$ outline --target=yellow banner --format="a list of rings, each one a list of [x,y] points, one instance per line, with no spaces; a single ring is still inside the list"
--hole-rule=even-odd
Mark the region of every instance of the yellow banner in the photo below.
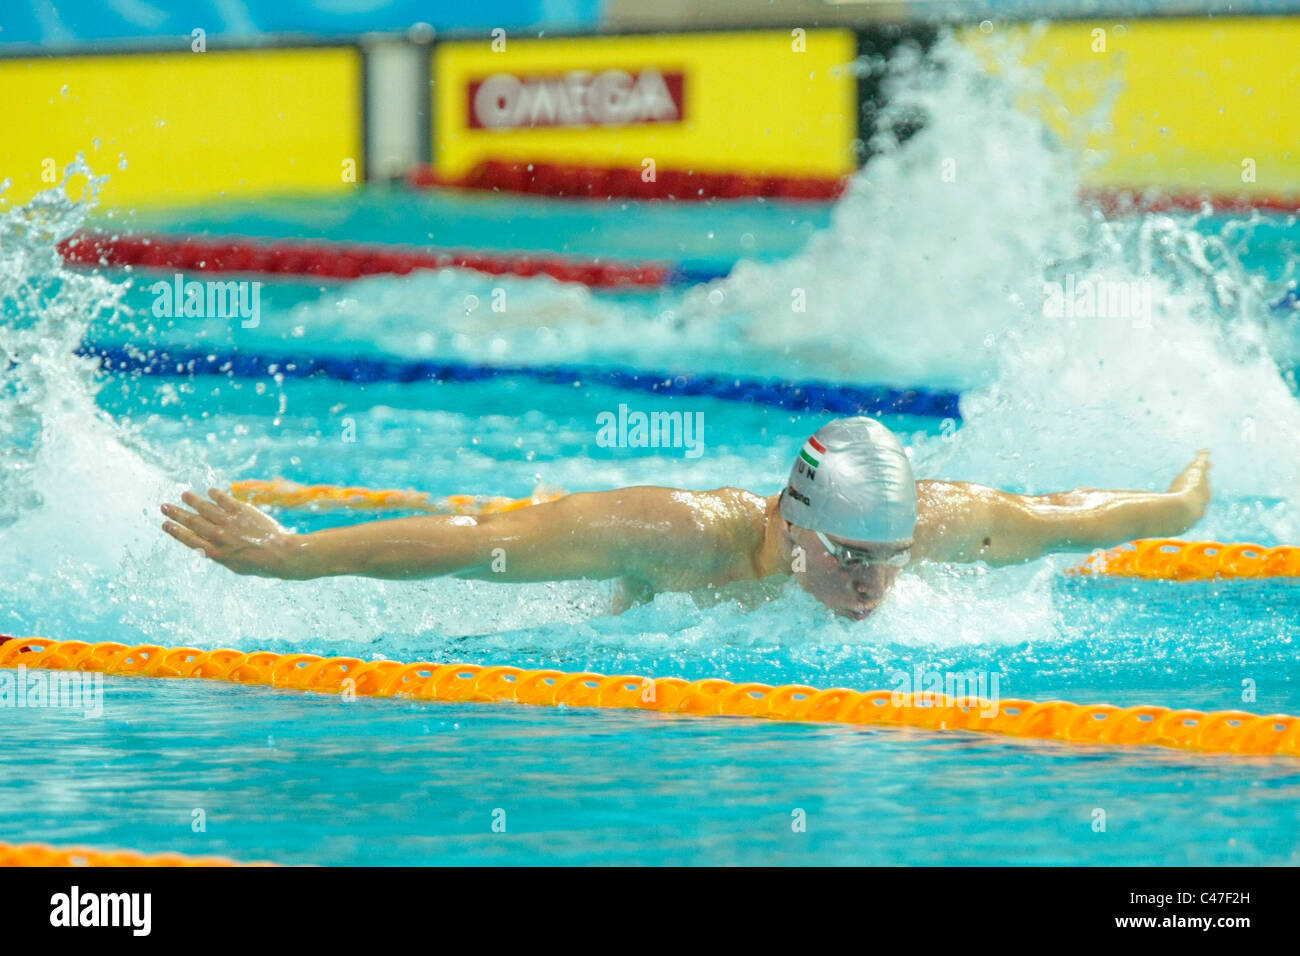
[[[858,134],[856,81],[847,67],[856,56],[855,37],[847,30],[800,30],[701,34],[506,40],[504,49],[495,52],[491,40],[440,43],[434,51],[433,158],[442,175],[462,176],[481,160],[499,159],[642,168],[645,159],[664,169],[839,176],[854,169],[853,142]]]
[[[1077,151],[1092,150],[1099,161],[1085,172],[1090,185],[1098,187],[1158,186],[1184,192],[1207,191],[1214,194],[1289,195],[1300,190],[1300,18],[1219,18],[1200,20],[1166,19],[1054,23],[1041,28],[1016,27],[1016,39],[1025,44],[1024,62],[1042,66],[1048,93],[1028,103]],[[991,63],[1002,43],[971,28],[963,33],[965,41],[988,55]]]
[[[137,206],[288,193],[318,193],[348,188],[349,163],[356,181],[362,180],[361,58],[353,47],[227,52],[85,56],[42,59],[0,59],[0,102],[4,103],[4,135],[0,139],[0,177],[14,180],[6,201],[19,204],[60,179],[63,167],[82,151],[96,174],[112,176],[101,197],[106,206]]]

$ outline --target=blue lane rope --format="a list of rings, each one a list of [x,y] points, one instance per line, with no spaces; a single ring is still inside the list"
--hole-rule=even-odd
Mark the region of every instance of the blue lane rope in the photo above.
[[[670,268],[665,277],[664,284],[671,286],[687,286],[706,283],[720,279],[724,279],[729,276],[734,265],[724,267],[704,263],[682,262]]]
[[[568,385],[580,383],[669,396],[709,397],[811,412],[899,414],[959,420],[958,392],[852,385],[815,381],[794,382],[743,378],[712,374],[666,373],[622,367],[491,365],[381,358],[278,358],[232,351],[220,353],[195,349],[150,350],[146,353],[128,347],[87,344],[79,350],[81,354],[100,358],[102,370],[157,375],[214,375],[243,378],[262,378],[279,375],[289,378],[319,377],[356,383],[465,383],[501,378],[524,378],[551,384]]]

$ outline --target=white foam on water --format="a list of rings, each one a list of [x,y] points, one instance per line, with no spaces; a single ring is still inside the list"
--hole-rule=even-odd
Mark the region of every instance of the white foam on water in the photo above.
[[[995,361],[984,343],[1024,307],[1049,263],[1076,254],[1083,214],[1074,201],[1071,168],[1063,152],[1054,148],[1035,119],[1012,108],[1013,85],[990,82],[973,55],[956,43],[945,42],[932,60],[901,49],[889,68],[890,108],[879,121],[883,130],[921,113],[927,124],[901,147],[887,135],[874,144],[881,150],[851,182],[849,190],[835,208],[830,228],[813,236],[802,253],[779,265],[741,262],[730,277],[693,292],[684,309],[690,322],[739,315],[744,334],[772,351],[788,356],[793,369],[852,380],[930,386],[975,384],[993,371]]]
[[[539,619],[578,620],[609,608],[608,588],[597,584],[539,585],[515,588],[463,582],[386,582],[337,579],[293,584],[235,576],[179,545],[161,533],[160,503],[177,500],[186,487],[226,486],[228,479],[199,460],[179,460],[172,449],[153,449],[139,431],[111,419],[94,402],[100,387],[93,361],[74,355],[92,319],[104,313],[126,320],[120,304],[126,284],[63,267],[56,245],[82,228],[95,200],[97,180],[81,202],[68,197],[68,182],[91,171],[78,160],[60,185],[0,217],[0,359],[12,364],[3,391],[4,452],[0,462],[0,619],[9,632],[91,640],[142,640],[207,646],[273,639],[291,642],[368,641],[383,633],[435,634],[443,638],[484,630],[520,627]]]
[[[790,376],[962,386],[964,424],[952,434],[913,440],[918,473],[1036,491],[1085,486],[1163,488],[1200,447],[1212,448],[1218,503],[1193,535],[1233,538],[1242,528],[1300,542],[1294,515],[1300,408],[1272,358],[1264,294],[1224,249],[1213,256],[1187,220],[1152,215],[1109,224],[1078,202],[1078,176],[1068,152],[1014,102],[1026,76],[992,79],[967,48],[946,37],[927,59],[902,54],[890,65],[891,121],[913,112],[926,115],[925,127],[901,144],[885,141],[836,208],[831,225],[786,263],[741,263],[730,276],[670,303],[610,305],[548,280],[509,280],[515,303],[505,320],[488,309],[491,286],[443,274],[356,284],[341,300],[297,305],[289,322],[311,325],[331,312],[342,340],[376,331],[385,350],[500,361],[593,360],[643,347],[654,356],[725,354]],[[858,625],[831,619],[795,589],[760,609],[695,609],[684,596],[668,596],[617,621],[598,622],[610,596],[605,585],[573,583],[521,587],[462,581],[384,582],[350,579],[289,583],[237,577],[194,556],[160,533],[157,506],[189,485],[223,484],[230,478],[191,456],[198,442],[160,449],[98,409],[91,365],[72,354],[92,314],[117,308],[122,286],[63,268],[54,250],[58,240],[82,227],[87,209],[59,188],[2,217],[3,354],[15,363],[2,395],[5,449],[0,456],[0,592],[7,630],[51,628],[55,637],[114,637],[196,644],[285,642],[320,648],[333,638],[382,646],[385,634],[452,654],[459,635],[526,632],[555,652],[585,641],[694,651],[805,643],[868,650],[879,643],[967,646],[1062,638],[1055,581],[1065,557],[1013,569],[933,569],[905,578],[881,613]],[[1146,289],[1151,309],[1140,315],[1046,316],[1047,284],[1069,278]],[[594,465],[611,484],[645,466]],[[747,478],[779,486],[786,468],[774,465]],[[405,321],[423,308],[438,319],[424,332]],[[791,309],[801,289],[808,311]],[[444,324],[441,311],[464,313]]]

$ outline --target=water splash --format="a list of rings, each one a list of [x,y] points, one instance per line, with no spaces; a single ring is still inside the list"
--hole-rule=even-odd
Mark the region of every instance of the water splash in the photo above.
[[[877,153],[857,176],[834,212],[830,229],[816,235],[801,254],[777,266],[741,261],[729,278],[692,292],[684,306],[693,321],[739,323],[748,338],[788,358],[788,369],[861,381],[967,386],[988,378],[997,365],[987,342],[1033,300],[1044,270],[1054,262],[1080,254],[1087,217],[1074,200],[1075,173],[1065,153],[1052,143],[1039,122],[1014,108],[1015,86],[990,79],[973,53],[948,36],[926,57],[905,46],[888,62],[886,107],[874,145]],[[919,117],[925,120],[921,130],[901,144],[891,131]]]
[[[599,586],[576,586],[563,593],[542,585],[482,601],[482,615],[455,608],[466,595],[459,582],[408,584],[333,580],[297,585],[235,577],[165,537],[159,530],[158,504],[178,500],[183,488],[223,485],[226,477],[188,442],[173,448],[154,447],[140,427],[110,418],[95,401],[104,384],[94,361],[75,354],[92,321],[129,327],[132,319],[122,303],[130,282],[64,268],[58,243],[83,229],[103,183],[79,157],[56,186],[0,216],[0,360],[8,366],[0,404],[0,630],[88,640],[156,641],[174,644],[240,644],[245,641],[370,640],[383,633],[436,633],[445,640],[468,629],[518,626],[551,605],[554,619],[588,616],[608,608],[608,597]],[[84,198],[72,199],[68,187],[76,176],[89,180]],[[430,590],[449,596],[430,605]]]
[[[42,192],[27,205],[0,215],[0,363],[7,369],[0,395],[5,407],[0,419],[0,525],[9,526],[42,506],[45,490],[38,477],[49,470],[48,456],[58,453],[59,431],[66,431],[70,422],[105,420],[94,404],[93,363],[72,355],[93,316],[118,314],[124,289],[100,276],[76,274],[64,270],[56,245],[82,226],[103,181],[95,178],[80,156],[55,188]],[[75,175],[87,177],[87,201],[77,202],[68,197],[67,188]]]
[[[875,158],[855,179],[827,229],[787,263],[741,263],[730,277],[674,299],[611,302],[549,281],[483,279],[456,273],[368,281],[267,318],[268,328],[310,326],[313,339],[363,343],[377,334],[385,351],[509,361],[637,360],[639,364],[734,368],[800,377],[959,385],[968,389],[961,429],[911,441],[920,473],[1030,490],[1093,486],[1161,487],[1201,445],[1215,450],[1215,488],[1224,498],[1199,533],[1300,540],[1291,504],[1297,468],[1274,452],[1300,440],[1300,408],[1281,373],[1267,306],[1273,287],[1242,266],[1230,241],[1198,229],[1202,218],[1150,215],[1109,222],[1077,198],[1080,170],[1039,118],[1017,107],[1024,76],[993,77],[969,49],[947,36],[924,58],[906,50],[887,65],[890,98]],[[795,589],[757,612],[723,607],[701,611],[681,596],[667,596],[620,619],[601,618],[608,594],[589,585],[511,587],[454,581],[407,584],[345,579],[294,584],[239,578],[191,556],[158,532],[156,506],[186,485],[214,485],[259,454],[274,468],[296,452],[295,440],[259,419],[257,442],[156,441],[100,412],[93,366],[72,354],[89,321],[120,325],[123,283],[63,269],[54,247],[83,224],[91,204],[71,202],[62,186],[0,220],[5,319],[0,345],[12,366],[5,386],[0,481],[0,590],[9,630],[169,643],[287,645],[421,648],[432,657],[527,649],[539,659],[570,658],[584,648],[641,648],[681,672],[693,660],[724,661],[781,646],[805,664],[819,654],[860,657],[874,647],[936,643],[957,649],[1070,638],[1054,583],[1065,558],[1012,570],[943,572],[909,579],[879,616],[854,627],[825,616]],[[1151,306],[1139,314],[1049,316],[1047,286],[1071,278],[1147,289]],[[785,462],[777,453],[734,469],[756,491],[779,487]],[[600,462],[598,474],[612,485],[647,481],[645,463]],[[903,143],[890,138],[896,122],[920,114],[927,124]],[[680,462],[665,462],[659,481],[698,484]],[[507,314],[490,310],[492,290],[501,286],[511,298]],[[472,434],[482,419],[461,414],[461,429]],[[803,290],[808,311],[793,312],[794,290]]]

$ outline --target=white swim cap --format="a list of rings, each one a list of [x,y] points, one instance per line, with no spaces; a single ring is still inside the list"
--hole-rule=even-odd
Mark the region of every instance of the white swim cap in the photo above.
[[[877,420],[865,417],[840,418],[819,429],[802,447],[780,501],[781,516],[796,526],[853,541],[897,543],[911,542],[917,518],[916,486],[910,462],[897,436]]]

